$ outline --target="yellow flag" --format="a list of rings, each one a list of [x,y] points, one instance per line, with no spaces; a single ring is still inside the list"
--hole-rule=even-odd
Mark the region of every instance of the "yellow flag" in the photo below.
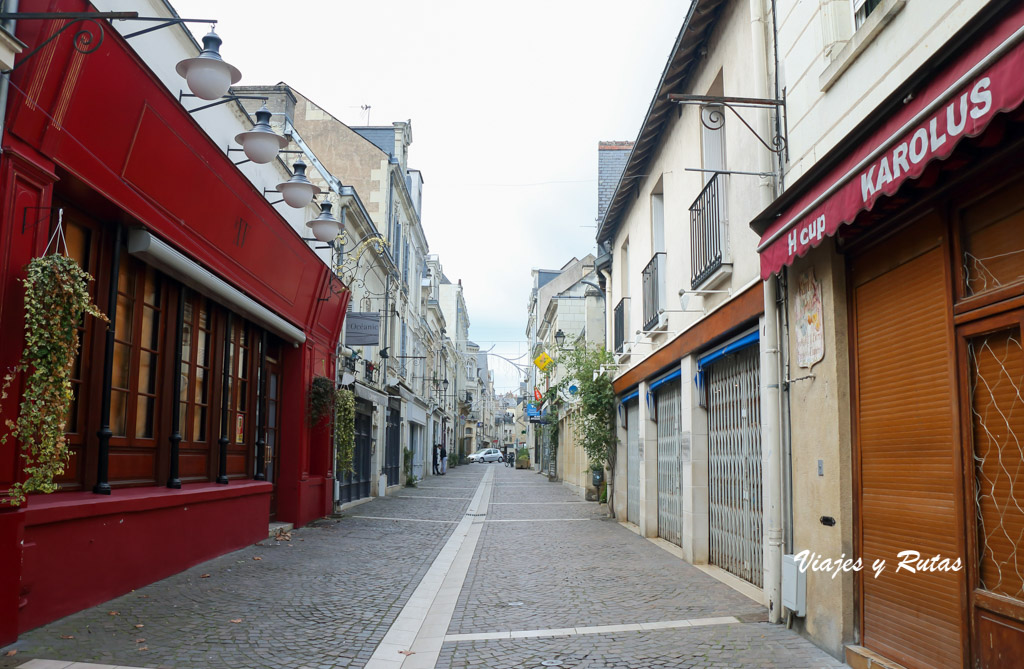
[[[546,352],[542,352],[536,359],[535,357],[534,363],[542,372],[554,361]]]

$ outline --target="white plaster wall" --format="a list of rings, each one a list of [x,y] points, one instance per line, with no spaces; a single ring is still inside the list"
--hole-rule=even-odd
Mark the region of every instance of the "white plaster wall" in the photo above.
[[[703,175],[685,168],[702,168],[700,107],[684,105],[679,116],[674,113],[638,187],[639,196],[628,206],[615,237],[608,309],[611,313],[623,296],[621,250],[623,240],[629,239],[628,279],[629,313],[625,341],[637,338],[636,331],[643,326],[642,271],[653,256],[650,205],[651,195],[660,178],[664,195],[665,225],[666,311],[680,310],[679,289],[691,289],[690,208],[704,186]],[[685,93],[708,94],[721,70],[724,95],[747,97],[767,80],[768,74],[749,67],[752,30],[760,29],[750,21],[748,3],[736,2],[724,12],[710,42],[709,51]],[[772,181],[755,176],[731,175],[725,178],[729,257],[732,263],[732,275],[726,282],[713,288],[737,293],[759,277],[760,267],[756,248],[759,238],[749,227],[749,221],[769,204],[772,198]],[[726,169],[756,172],[767,153],[753,133],[727,111],[725,131]],[[691,327],[705,314],[699,312],[667,313],[667,334],[641,335],[626,366],[617,370],[620,375],[639,363],[678,333]],[[733,298],[727,293],[691,299],[688,309],[713,309]],[[763,110],[743,109],[744,118],[756,128],[769,112]]]
[[[885,0],[872,14],[890,18],[889,23],[879,30],[854,59],[842,50],[867,35],[868,23],[855,33],[852,15],[841,2],[810,2],[806,0],[778,0],[778,37],[781,71],[786,90],[790,154],[786,182],[792,184],[852,129],[871,114],[877,106],[929,58],[940,51],[952,35],[983,8],[985,0]],[[836,62],[848,68],[828,86],[827,70]]]

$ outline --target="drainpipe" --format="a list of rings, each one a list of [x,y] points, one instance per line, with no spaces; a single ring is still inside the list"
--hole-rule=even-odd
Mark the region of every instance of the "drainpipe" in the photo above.
[[[764,326],[762,350],[761,427],[763,468],[767,479],[765,489],[765,539],[767,543],[764,586],[769,608],[769,622],[780,623],[782,615],[781,594],[782,518],[782,482],[780,416],[779,337],[775,277],[770,277],[764,283]],[[768,93],[767,45],[766,41],[767,19],[764,0],[750,0],[749,5],[751,28],[751,60],[754,88],[751,93],[755,98],[766,98]],[[766,178],[761,181],[761,198],[766,206],[774,198],[774,179]],[[757,151],[757,171],[772,172],[773,157],[766,151]],[[758,133],[765,138],[769,137],[771,125],[768,114],[759,114],[756,126]]]
[[[4,131],[8,98],[10,73],[0,76],[0,140],[2,140]],[[14,14],[18,12],[18,8],[19,0],[7,0],[5,4],[5,12]],[[13,37],[15,34],[16,22],[13,18],[5,22],[4,27]],[[0,145],[0,152],[2,152],[2,145]]]
[[[781,485],[782,481],[780,419],[780,399],[778,309],[776,299],[776,279],[772,275],[764,284],[764,330],[763,335],[761,388],[762,458],[767,478],[765,494],[767,555],[764,582],[769,608],[769,622],[777,623],[781,621],[782,609],[781,602],[782,510]]]

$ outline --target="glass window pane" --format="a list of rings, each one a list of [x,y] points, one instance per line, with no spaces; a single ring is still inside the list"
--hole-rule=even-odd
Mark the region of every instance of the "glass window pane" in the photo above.
[[[179,404],[179,432],[183,441],[188,442],[190,433],[187,414],[188,406],[187,402],[181,401]]]
[[[134,301],[129,297],[119,293],[117,300],[116,321],[115,333],[117,339],[126,342],[131,341],[133,328],[133,317]]]
[[[157,375],[156,371],[156,354],[143,351],[140,353],[139,360],[138,380],[137,389],[138,392],[152,394],[156,392],[156,379]]]
[[[206,370],[202,368],[196,368],[196,375],[195,402],[202,404],[207,404],[207,387]]]
[[[88,271],[89,269],[89,253],[90,231],[84,227],[71,223],[66,223],[64,232],[69,256],[75,260],[79,265]],[[90,293],[92,289],[92,284],[90,284]]]
[[[137,401],[136,421],[135,430],[137,438],[152,438],[153,434],[154,398],[142,396],[140,396]]]
[[[203,331],[199,331],[197,338],[197,364],[205,366],[209,366],[209,340],[210,336],[209,332]]]
[[[159,276],[154,268],[147,266],[146,270],[144,292],[144,302],[155,307],[160,307],[160,283]]]
[[[159,312],[147,306],[143,308],[141,345],[146,348],[157,350],[159,349]]]
[[[181,358],[183,362],[190,364],[192,361],[192,327],[187,319],[182,325],[182,339]]]
[[[247,391],[247,382],[243,380],[239,380],[238,384],[239,392],[238,392],[236,408],[239,411],[246,411],[248,398]]]
[[[206,442],[207,438],[206,425],[207,409],[204,407],[196,407],[193,420],[193,431],[195,442]]]
[[[127,344],[115,343],[113,350],[112,373],[112,386],[116,388],[128,389],[129,385],[130,348]]]
[[[126,430],[127,392],[113,390],[111,393],[111,405],[110,420],[111,430],[114,436],[125,436]]]

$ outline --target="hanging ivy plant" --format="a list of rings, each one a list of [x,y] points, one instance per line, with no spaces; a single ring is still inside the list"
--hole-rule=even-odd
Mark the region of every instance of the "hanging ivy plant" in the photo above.
[[[335,436],[336,458],[336,476],[346,473],[355,473],[353,468],[355,444],[355,397],[352,390],[342,389],[335,392]]]
[[[311,427],[320,423],[323,418],[331,414],[335,406],[335,386],[331,380],[325,377],[314,376],[309,393],[307,418]]]
[[[23,283],[25,287],[25,346],[19,364],[5,376],[0,398],[6,399],[10,387],[19,372],[28,372],[17,418],[4,421],[8,430],[0,438],[5,445],[11,436],[20,443],[26,481],[13,483],[4,502],[19,506],[30,492],[50,493],[58,489],[55,479],[63,473],[68,460],[65,430],[73,395],[70,378],[79,348],[78,326],[86,313],[107,322],[107,317],[91,302],[87,284],[94,279],[71,258],[58,253],[32,259],[27,268],[27,276]]]

